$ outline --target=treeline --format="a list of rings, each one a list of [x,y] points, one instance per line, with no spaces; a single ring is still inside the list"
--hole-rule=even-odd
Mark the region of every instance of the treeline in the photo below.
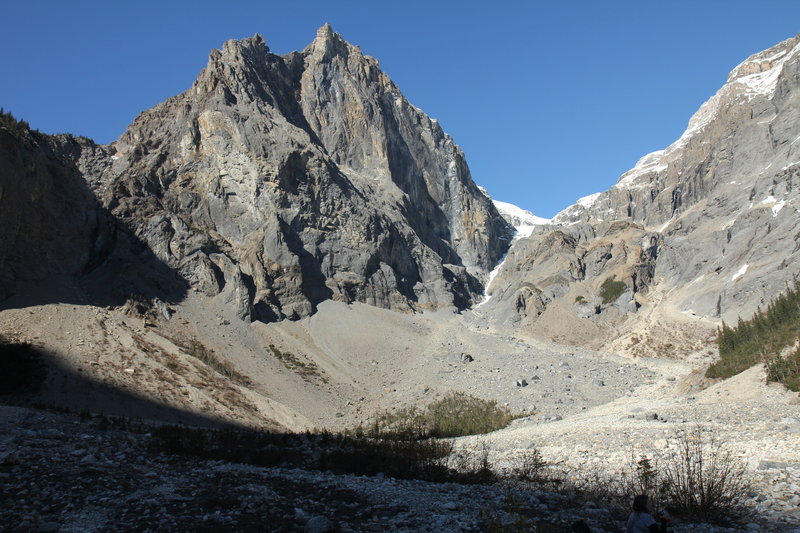
[[[711,378],[726,378],[739,373],[760,362],[766,364],[768,380],[780,382],[795,391],[800,391],[800,347],[785,357],[781,357],[781,352],[800,338],[800,285],[796,279],[794,285],[770,303],[765,312],[759,308],[751,319],[746,321],[739,318],[737,325],[733,328],[723,322],[717,337],[720,359],[709,367],[705,375]]]
[[[29,125],[26,121],[16,119],[10,112],[5,112],[4,108],[0,108],[0,126],[9,130],[15,137],[19,137],[31,129]]]

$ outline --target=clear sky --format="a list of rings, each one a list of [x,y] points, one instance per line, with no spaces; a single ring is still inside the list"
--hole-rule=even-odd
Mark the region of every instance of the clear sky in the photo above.
[[[104,144],[115,140],[140,112],[189,87],[207,61],[207,54],[226,40],[261,33],[275,54],[304,48],[326,21],[348,41],[375,57],[412,103],[436,119],[464,150],[475,180],[495,197],[548,217],[585,195],[607,189],[644,154],[664,148],[679,137],[695,110],[723,84],[729,71],[747,57],[800,32],[800,4],[797,0],[549,1],[410,0],[401,2],[308,0],[282,1],[101,1],[2,2],[0,105],[45,133],[79,133]]]

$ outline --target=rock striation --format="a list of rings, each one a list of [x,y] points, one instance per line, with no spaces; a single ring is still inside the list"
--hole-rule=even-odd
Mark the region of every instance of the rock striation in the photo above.
[[[584,198],[555,216],[551,225],[535,227],[530,238],[516,241],[495,281],[492,300],[486,306],[500,318],[513,321],[535,321],[555,300],[560,302],[563,313],[583,319],[608,317],[607,309],[624,317],[644,304],[668,304],[681,314],[733,321],[739,316],[746,317],[783,290],[799,272],[800,198],[800,86],[800,38],[794,37],[749,58],[731,72],[725,85],[693,116],[685,133],[671,146],[643,157],[634,168],[623,175],[612,189]],[[626,288],[615,302],[602,302],[602,284],[611,279],[624,282]]]
[[[436,122],[411,105],[378,66],[378,62],[345,41],[326,24],[306,49],[283,56],[272,54],[261,36],[230,42],[211,53],[208,64],[190,89],[140,114],[116,143],[103,147],[64,136],[57,153],[68,153],[76,188],[83,191],[85,201],[128,233],[133,241],[126,252],[115,253],[115,266],[93,276],[114,285],[111,275],[126,271],[125,260],[137,246],[146,248],[158,262],[176,272],[187,285],[235,311],[240,318],[266,321],[309,316],[323,300],[356,301],[398,310],[469,306],[479,299],[487,273],[506,251],[513,230],[472,180],[462,151]],[[87,258],[103,229],[69,218],[79,237],[56,240],[79,254],[77,264],[63,267],[73,274],[83,274],[97,265]],[[2,266],[5,295],[13,291],[13,278],[35,260],[18,259],[16,267]],[[23,176],[16,167],[3,175],[3,187],[12,187]],[[31,209],[30,197],[22,197],[20,209]],[[47,273],[33,270],[26,275],[40,279]],[[86,217],[80,208],[69,216]]]

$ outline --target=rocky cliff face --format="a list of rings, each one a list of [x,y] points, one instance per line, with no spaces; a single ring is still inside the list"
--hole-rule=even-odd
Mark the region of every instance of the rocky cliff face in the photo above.
[[[20,127],[14,131],[0,127],[0,241],[0,299],[8,298],[17,284],[53,276],[76,276],[84,272],[108,245],[111,226],[75,164],[82,151],[98,149],[90,141],[64,136],[44,136]]]
[[[116,143],[104,148],[85,143],[72,149],[75,168],[99,199],[99,208],[122,225],[161,262],[178,272],[190,286],[233,308],[242,319],[271,320],[307,316],[325,299],[365,302],[376,306],[402,310],[472,305],[487,273],[507,249],[511,229],[472,181],[462,152],[436,122],[408,103],[377,63],[325,26],[305,50],[282,56],[272,54],[260,36],[228,43],[211,53],[207,66],[189,90],[141,114]]]
[[[667,303],[689,316],[731,320],[748,315],[783,290],[799,271],[800,199],[800,86],[800,39],[796,37],[749,58],[731,72],[726,84],[693,116],[684,135],[665,150],[646,155],[608,191],[582,199],[553,218],[554,225],[538,227],[530,239],[518,240],[493,286],[497,298],[488,304],[501,316],[511,320],[536,320],[553,301],[560,299],[572,317],[602,319],[610,312],[628,316],[642,305],[654,304],[652,294],[659,293],[659,304]],[[602,302],[602,283],[613,277],[627,286],[615,302]]]
[[[98,186],[96,179],[110,163],[108,150],[87,139],[64,135],[48,136],[21,127],[14,130],[0,127],[0,301],[20,291],[26,304],[63,300],[85,303],[88,297],[102,304],[120,305],[132,297],[177,299],[183,294],[186,284],[100,203],[93,188]],[[41,291],[27,290],[44,280],[50,281],[48,289]],[[77,281],[83,286],[76,292]]]

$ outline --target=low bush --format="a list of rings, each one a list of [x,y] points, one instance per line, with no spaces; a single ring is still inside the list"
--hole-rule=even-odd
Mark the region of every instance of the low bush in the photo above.
[[[558,486],[561,482],[561,476],[554,473],[554,465],[544,460],[541,452],[537,449],[529,449],[522,452],[513,459],[510,468],[504,473],[504,477],[538,485],[551,487]]]
[[[276,434],[251,430],[222,430],[191,428],[176,426],[163,426],[153,431],[149,448],[152,453],[162,453],[264,466],[279,466],[329,471],[337,474],[374,475],[381,474],[398,479],[416,479],[438,482],[480,483],[496,480],[489,470],[462,464],[462,469],[456,468],[452,461],[453,441],[436,439],[416,440],[389,440],[325,433],[289,434]]]
[[[508,409],[498,405],[496,401],[484,400],[459,392],[453,392],[421,409],[414,407],[405,408],[393,413],[388,413],[378,417],[366,428],[360,428],[356,431],[373,438],[387,438],[397,440],[418,440],[432,438],[448,438],[488,433],[506,427],[516,416]]]
[[[767,377],[768,381],[779,382],[783,384],[789,389],[796,392],[800,392],[800,346],[788,355],[784,357],[778,354],[767,358],[765,363],[767,371]]]
[[[240,373],[228,362],[220,358],[210,349],[198,341],[194,340],[190,340],[189,342],[179,346],[185,353],[199,360],[215,371],[219,374],[237,383],[244,385],[248,385],[250,381],[247,377]]]
[[[606,502],[618,508],[621,514],[629,511],[632,500],[637,494],[647,494],[656,509],[668,509],[671,514],[689,520],[728,524],[749,514],[742,504],[751,484],[745,464],[727,448],[712,434],[699,426],[688,430],[681,430],[668,444],[667,451],[659,454],[645,453],[633,460],[624,472],[596,472],[568,473],[562,491],[579,498]]]
[[[665,456],[661,473],[664,494],[679,515],[725,523],[744,514],[741,502],[749,490],[750,482],[746,474],[746,465],[727,448],[711,433],[707,434],[702,428],[697,427],[691,430],[682,431],[678,436],[676,449]]]
[[[307,360],[302,360],[297,356],[289,352],[282,351],[273,344],[269,344],[269,349],[273,354],[287,369],[296,373],[306,380],[311,377],[318,377],[324,382],[328,381],[321,374],[319,367],[313,361]]]
[[[600,295],[604,304],[612,303],[627,290],[627,285],[622,281],[616,281],[614,275],[604,281],[600,290]]]

